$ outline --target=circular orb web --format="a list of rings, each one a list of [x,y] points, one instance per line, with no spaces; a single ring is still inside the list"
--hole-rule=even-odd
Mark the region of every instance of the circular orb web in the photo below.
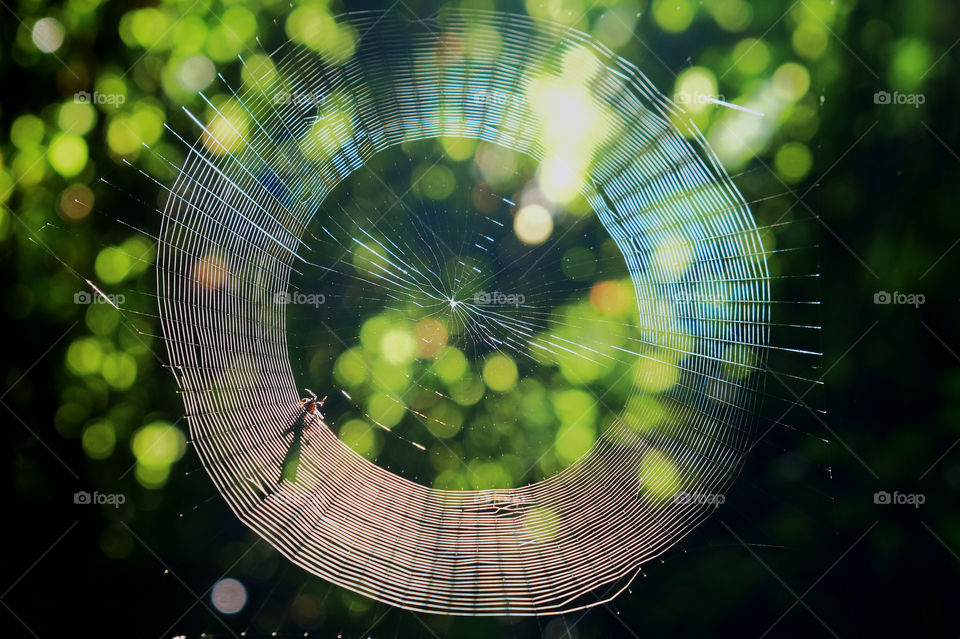
[[[243,63],[244,86],[209,104],[201,139],[191,148],[165,207],[158,265],[160,314],[171,363],[184,397],[192,441],[215,484],[237,516],[291,561],[319,577],[380,601],[416,611],[459,615],[556,614],[603,603],[625,589],[644,564],[664,552],[713,511],[715,500],[689,497],[721,493],[736,474],[751,442],[769,331],[769,277],[761,242],[747,206],[695,128],[635,68],[583,33],[513,15],[450,10],[422,23],[393,13],[363,12],[338,17],[345,46],[328,53],[291,42]],[[355,265],[331,266],[343,253],[318,255],[318,225],[333,217],[330,194],[384,151],[428,139],[471,139],[530,158],[537,163],[531,182],[558,208],[582,198],[615,243],[629,275],[632,335],[598,360],[637,368],[624,408],[600,429],[586,453],[541,481],[506,489],[443,491],[404,478],[366,459],[340,440],[319,413],[306,412],[291,361],[288,325],[290,281],[321,269],[356,275]],[[372,225],[365,229],[384,245],[364,265],[381,274],[365,284],[373,296],[406,289],[412,302],[436,301],[404,260],[374,266],[390,246]],[[574,352],[596,344],[586,336],[551,344],[560,329],[543,323],[511,352],[516,364],[542,346]],[[533,247],[550,252],[543,211],[508,209],[516,231]],[[531,308],[515,307],[488,331],[499,340],[543,308],[538,301]],[[407,211],[407,227],[415,227],[424,210]],[[539,367],[562,369],[562,362],[545,359]],[[508,348],[481,339],[494,353]]]

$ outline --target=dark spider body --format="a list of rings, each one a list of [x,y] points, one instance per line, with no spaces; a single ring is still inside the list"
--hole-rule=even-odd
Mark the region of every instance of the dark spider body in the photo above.
[[[304,437],[304,432],[309,424],[309,419],[312,414],[318,419],[324,419],[319,409],[325,404],[327,397],[318,400],[316,394],[309,389],[305,389],[309,394],[307,398],[302,398],[300,402],[302,409],[299,415],[288,428],[284,430],[283,435],[293,434],[293,439],[290,444],[288,451],[284,459],[280,479],[280,483],[285,479],[295,481],[300,459],[300,455],[303,445],[309,445],[309,440]]]

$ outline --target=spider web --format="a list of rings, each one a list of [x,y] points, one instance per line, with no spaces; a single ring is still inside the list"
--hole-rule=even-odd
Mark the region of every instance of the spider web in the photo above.
[[[425,23],[378,11],[341,15],[340,26],[356,36],[353,54],[342,59],[287,42],[255,66],[242,59],[246,82],[225,101],[208,100],[208,120],[189,114],[204,132],[191,149],[165,204],[157,273],[161,320],[172,366],[184,398],[192,441],[219,492],[239,518],[299,567],[355,592],[408,610],[459,615],[552,615],[604,603],[625,589],[646,563],[666,551],[714,510],[717,503],[677,496],[722,494],[754,443],[769,352],[807,353],[771,342],[771,277],[764,247],[749,208],[694,126],[632,66],[583,33],[506,14],[450,10]],[[524,416],[498,417],[483,399],[464,404],[462,378],[448,383],[435,370],[442,348],[464,354],[473,385],[483,387],[483,365],[496,355],[509,356],[522,383],[556,381],[588,389],[608,416],[581,456],[510,487],[458,490],[427,486],[368,459],[339,439],[326,416],[303,408],[304,362],[318,334],[344,352],[364,343],[361,321],[378,312],[400,336],[381,358],[364,361],[365,380],[340,393],[344,413],[359,412],[393,449],[444,446],[446,421],[429,410],[438,403],[471,407],[464,421],[522,429]],[[588,225],[601,229],[617,248],[584,280],[558,277],[568,238],[584,238],[599,256],[601,239]],[[437,150],[436,140],[471,141],[489,151],[489,166],[464,179]],[[404,416],[388,426],[371,414],[362,392],[387,372],[404,380],[388,394]],[[547,242],[517,241],[524,209],[543,227],[545,210],[555,230]],[[596,290],[607,281],[628,306],[614,313]],[[634,378],[605,402],[598,398],[626,372]]]

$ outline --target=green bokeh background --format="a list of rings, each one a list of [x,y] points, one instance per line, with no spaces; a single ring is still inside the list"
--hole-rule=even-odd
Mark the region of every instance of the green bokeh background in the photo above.
[[[818,413],[799,405],[757,447],[722,508],[610,606],[555,620],[479,620],[416,616],[366,600],[302,574],[244,528],[225,507],[186,442],[181,403],[162,359],[153,297],[152,244],[139,230],[156,231],[159,188],[137,169],[165,183],[184,155],[173,131],[195,131],[181,107],[204,113],[198,89],[217,94],[214,70],[236,73],[235,56],[297,36],[301,22],[344,10],[388,7],[426,17],[441,7],[434,3],[208,3],[204,0],[149,4],[5,2],[0,23],[0,255],[4,270],[2,301],[7,318],[3,390],[9,504],[2,628],[45,636],[103,628],[108,635],[171,636],[246,630],[249,636],[453,636],[582,637],[688,635],[761,636],[776,622],[769,636],[866,636],[902,628],[921,636],[957,636],[953,607],[960,588],[960,520],[956,506],[960,480],[960,423],[956,285],[960,151],[957,120],[958,6],[946,1],[876,3],[816,0],[762,3],[731,0],[460,2],[451,5],[522,12],[587,30],[642,69],[663,92],[686,104],[765,224],[781,218],[798,221],[775,239],[780,245],[820,247],[786,269],[820,270],[816,291],[785,289],[782,296],[811,295],[820,300],[822,367],[805,373],[826,383],[805,397]],[[767,116],[746,153],[721,137],[730,111],[697,101],[696,95],[717,95],[740,104],[754,104],[772,84],[789,87],[789,103]],[[242,613],[217,620],[204,593],[225,573],[246,583],[251,599]],[[122,507],[74,505],[78,489],[126,495]],[[91,292],[88,279],[128,310],[122,317],[106,304],[76,304],[74,295]],[[920,508],[873,503],[879,490],[924,494]],[[921,306],[873,304],[877,291],[924,294]],[[923,97],[906,103],[877,104],[877,91]],[[76,92],[124,98],[77,104]]]

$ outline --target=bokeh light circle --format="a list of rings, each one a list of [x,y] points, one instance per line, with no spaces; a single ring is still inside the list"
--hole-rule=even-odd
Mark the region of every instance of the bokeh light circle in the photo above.
[[[225,578],[218,581],[212,588],[210,598],[215,609],[224,614],[235,614],[241,611],[245,607],[248,597],[246,587],[239,581],[232,578]]]

